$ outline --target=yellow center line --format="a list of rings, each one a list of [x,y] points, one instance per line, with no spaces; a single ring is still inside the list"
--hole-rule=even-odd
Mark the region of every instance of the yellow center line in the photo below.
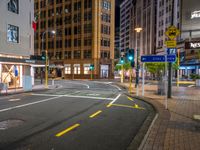
[[[57,137],[59,137],[74,129],[80,126],[80,124],[76,124],[60,132],[55,135]]]
[[[100,109],[99,111],[98,111],[88,117],[93,118],[102,112]]]
[[[130,97],[128,97],[127,96],[128,100],[133,101],[135,101]]]

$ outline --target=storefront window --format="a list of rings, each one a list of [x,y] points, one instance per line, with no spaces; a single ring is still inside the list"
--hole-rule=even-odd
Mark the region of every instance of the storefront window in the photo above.
[[[90,67],[89,66],[85,66],[84,69],[84,74],[89,74],[89,71]]]
[[[16,88],[20,87],[21,77],[20,79],[21,71],[20,66],[18,65],[12,65],[2,64],[1,80],[1,82],[7,84],[8,88]]]
[[[74,65],[74,74],[80,74],[80,65]]]
[[[65,67],[65,74],[71,74],[71,68],[72,67],[69,66]]]

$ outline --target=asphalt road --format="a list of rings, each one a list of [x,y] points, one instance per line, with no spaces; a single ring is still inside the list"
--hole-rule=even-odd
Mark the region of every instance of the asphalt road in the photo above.
[[[123,90],[109,82],[79,81],[73,81],[61,80],[56,83],[57,84],[63,85],[57,89],[20,94],[4,97],[0,97],[0,150],[125,150],[129,145],[138,132],[144,121],[153,109],[149,104],[131,98],[126,96]]]

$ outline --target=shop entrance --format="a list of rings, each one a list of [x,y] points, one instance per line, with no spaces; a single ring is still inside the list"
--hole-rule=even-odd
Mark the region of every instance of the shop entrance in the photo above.
[[[109,76],[109,66],[107,65],[101,65],[101,78],[108,78]]]

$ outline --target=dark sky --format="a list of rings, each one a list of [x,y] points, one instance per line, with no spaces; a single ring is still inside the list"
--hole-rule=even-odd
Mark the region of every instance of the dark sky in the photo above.
[[[115,12],[116,10],[115,17],[116,15],[115,19],[116,17],[115,22],[115,27],[119,27],[120,23],[119,14],[120,16],[120,7],[119,7],[121,3],[123,0],[116,0],[116,8]]]

